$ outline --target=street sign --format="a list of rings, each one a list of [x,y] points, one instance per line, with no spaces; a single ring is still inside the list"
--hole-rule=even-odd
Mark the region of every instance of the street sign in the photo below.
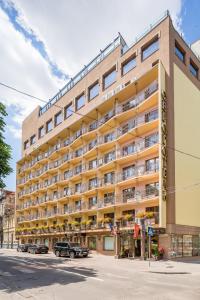
[[[148,231],[148,236],[153,236],[154,234],[154,229],[152,227],[148,226],[148,230],[147,233]]]

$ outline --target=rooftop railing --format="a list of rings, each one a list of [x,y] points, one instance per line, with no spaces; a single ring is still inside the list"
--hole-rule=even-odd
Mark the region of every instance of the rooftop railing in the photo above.
[[[49,101],[45,106],[40,109],[39,115],[43,114],[62,97],[70,90],[82,79],[93,69],[102,61],[112,52],[119,46],[120,46],[124,47],[126,43],[125,42],[120,34],[114,40],[113,42],[108,45],[105,49],[101,51],[101,53],[97,56],[87,65],[76,75],[50,100]]]

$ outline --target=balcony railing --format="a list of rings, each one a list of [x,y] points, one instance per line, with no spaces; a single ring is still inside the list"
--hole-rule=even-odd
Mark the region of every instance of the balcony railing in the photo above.
[[[32,167],[33,166],[38,162],[44,159],[44,158],[48,158],[51,154],[63,147],[65,147],[69,145],[82,135],[86,133],[96,129],[104,124],[110,119],[114,116],[130,109],[139,105],[143,102],[150,96],[158,89],[158,85],[157,81],[155,81],[138,94],[135,97],[125,101],[124,103],[117,105],[116,109],[112,109],[108,112],[102,117],[98,120],[93,122],[82,129],[78,130],[74,135],[66,139],[65,141],[57,143],[57,144],[51,147],[44,153],[40,154],[31,161],[24,164],[18,171],[19,174],[25,170]],[[128,128],[134,128],[131,126],[136,126],[136,124],[132,123],[127,125],[127,130],[124,126],[124,133],[127,132]],[[89,148],[91,147],[92,150],[92,144]],[[139,124],[138,122],[137,125]]]

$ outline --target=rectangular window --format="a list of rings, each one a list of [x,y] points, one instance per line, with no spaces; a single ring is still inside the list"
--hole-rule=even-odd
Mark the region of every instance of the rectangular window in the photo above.
[[[32,135],[34,136],[31,136],[30,141],[30,145],[32,145],[36,143],[36,135]]]
[[[134,68],[136,67],[136,57],[134,57],[136,56],[132,57],[125,61],[122,65],[122,75],[124,75]]]
[[[109,251],[114,251],[114,237],[112,236],[105,236],[104,239],[104,250]]]
[[[110,142],[110,141],[114,140],[115,136],[114,137],[114,132],[113,132],[106,134],[104,137],[104,143]]]
[[[155,109],[155,110],[148,112],[150,113],[145,114],[145,122],[150,122],[157,119],[158,117],[158,109]]]
[[[88,98],[90,102],[93,98],[94,98],[99,95],[99,84],[97,81],[95,84],[90,87],[89,86],[88,93]]]
[[[111,161],[115,160],[116,156],[115,155],[115,151],[111,151],[113,152],[106,153],[104,157],[104,163],[109,163]]]
[[[123,147],[122,150],[122,155],[125,156],[129,155],[135,152],[136,152],[137,149],[135,145],[135,142],[132,143]]]
[[[157,172],[159,169],[159,158],[158,157],[156,158],[151,159],[147,160],[146,161],[145,163],[146,167],[146,172]]]
[[[75,183],[75,192],[77,193],[81,193],[81,187],[82,187],[81,183],[77,183],[76,185]]]
[[[181,48],[177,42],[175,42],[175,54],[181,61],[185,63],[185,51]]]
[[[112,70],[108,72],[110,73],[106,73],[103,77],[103,88],[105,89],[109,87],[111,85],[116,81],[116,77],[117,73],[116,74],[116,69],[112,69]]]
[[[125,202],[125,203],[135,198],[135,187],[131,187],[133,188],[129,188],[125,189],[122,191],[123,195],[123,202]]]
[[[151,147],[152,146],[157,143],[158,143],[158,133],[154,133],[150,135],[145,137],[145,148]]]
[[[92,196],[94,197],[90,197],[89,200],[89,208],[93,208],[92,207],[97,205],[97,196]]]
[[[42,138],[45,134],[44,126],[43,126],[39,128],[38,132],[39,138]]]
[[[195,77],[198,78],[198,68],[191,59],[190,62],[190,66],[189,66],[191,74]]]
[[[114,183],[115,173],[116,172],[110,172],[105,174],[104,175],[104,184],[110,184],[108,183],[113,184]]]
[[[115,193],[114,192],[110,192],[105,194],[104,195],[104,204],[113,204],[114,202]]]
[[[69,117],[73,114],[73,109],[72,102],[68,104],[64,109],[64,115],[65,119]]]
[[[58,112],[55,116],[54,120],[55,126],[59,125],[62,121],[62,111]]]
[[[29,140],[26,140],[24,143],[24,150],[28,148],[29,146]]]
[[[75,100],[76,106],[76,110],[78,110],[84,106],[85,104],[85,96],[83,93],[82,95],[76,98]]]
[[[88,166],[90,170],[96,168],[97,168],[98,165],[97,160],[98,159],[96,159],[89,161],[89,162]]]
[[[98,180],[96,176],[95,178],[93,178],[89,179],[89,187],[88,185],[89,190],[97,187],[98,185]]]
[[[123,180],[125,180],[136,175],[136,172],[135,165],[130,165],[132,166],[124,167],[123,170],[122,174],[123,176]]]
[[[147,58],[159,49],[159,41],[157,37],[155,40],[154,40],[150,43],[142,48],[142,60],[145,60]]]
[[[159,184],[157,181],[156,183],[152,183],[148,184],[145,186],[146,196],[158,196],[159,192]]]
[[[46,123],[46,133],[50,132],[53,128],[53,123],[52,119],[47,122]]]

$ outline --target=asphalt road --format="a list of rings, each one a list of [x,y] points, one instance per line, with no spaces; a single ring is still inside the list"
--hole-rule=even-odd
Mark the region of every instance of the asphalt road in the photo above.
[[[39,300],[67,300],[109,300],[150,299],[175,300],[179,299],[184,300],[200,300],[200,260],[192,263],[184,262],[152,262],[150,266],[147,261],[121,260],[115,260],[114,258],[100,255],[92,255],[88,258],[84,258],[71,260],[67,258],[56,258],[53,254],[41,255],[35,255],[24,253],[18,253],[14,250],[0,250],[0,300],[36,299]]]

